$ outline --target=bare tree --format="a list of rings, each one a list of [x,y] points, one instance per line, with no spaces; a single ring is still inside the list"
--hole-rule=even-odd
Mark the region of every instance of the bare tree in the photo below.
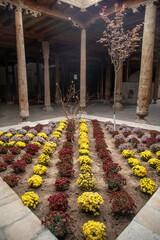
[[[114,90],[114,131],[116,127],[115,109],[116,95],[116,90],[117,74],[126,58],[130,56],[131,53],[136,52],[136,48],[140,46],[139,45],[138,43],[141,39],[139,32],[143,24],[136,25],[132,30],[127,30],[125,33],[124,26],[124,18],[126,14],[126,5],[123,5],[119,11],[118,10],[118,6],[117,2],[114,6],[115,8],[115,12],[116,12],[114,17],[111,21],[108,17],[107,10],[106,12],[107,7],[105,5],[102,9],[101,15],[104,20],[106,24],[106,28],[103,33],[103,37],[97,42],[103,43],[105,47],[107,47],[112,62],[114,66],[115,77]]]

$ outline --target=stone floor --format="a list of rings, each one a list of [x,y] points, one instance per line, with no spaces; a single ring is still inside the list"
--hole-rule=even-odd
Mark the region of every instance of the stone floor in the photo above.
[[[22,202],[10,187],[0,178],[0,240],[50,240],[56,240],[56,238],[46,229],[41,225],[40,221]],[[160,230],[159,226],[160,218],[160,187],[146,204],[139,212],[125,230],[120,235],[116,240],[160,240]],[[19,117],[18,106],[14,105],[10,106],[0,104],[0,131],[4,131],[13,126],[18,129],[25,125],[35,126],[37,122],[48,123],[50,120],[57,121],[64,119],[64,113],[62,108],[57,105],[53,106],[53,112],[45,112],[42,110],[42,106],[30,106],[30,116],[27,122],[21,122]],[[123,111],[116,114],[116,123],[118,124],[125,123],[133,127],[140,127],[144,129],[151,129],[160,130],[160,101],[157,102],[159,103],[150,105],[150,115],[146,118],[150,124],[141,124],[134,122],[137,118],[136,113],[136,106],[125,106]],[[100,121],[107,121],[109,120],[113,121],[113,112],[111,106],[107,106],[101,102],[97,103],[90,103],[87,108],[87,113],[82,116],[87,119],[96,119]]]
[[[64,116],[64,112],[61,106],[62,105],[55,105],[54,103],[53,108],[53,112],[49,112],[43,111],[43,106],[33,105],[29,107],[30,116],[29,117],[27,121],[27,122],[31,122],[36,121],[48,119]],[[14,105],[0,104],[0,127],[12,125],[16,125],[22,122],[20,118],[19,115],[18,105]],[[88,102],[86,110],[87,114],[106,118],[113,118],[113,113],[112,106],[110,105],[105,105],[102,101],[96,102],[98,101],[90,101]],[[116,113],[116,118],[119,120],[123,120],[127,121],[132,122],[134,123],[138,117],[137,118],[136,111],[136,107],[135,105],[129,106],[124,106],[124,110]],[[149,124],[160,126],[160,99],[159,101],[158,99],[157,104],[150,104],[149,109],[149,114],[146,118]]]

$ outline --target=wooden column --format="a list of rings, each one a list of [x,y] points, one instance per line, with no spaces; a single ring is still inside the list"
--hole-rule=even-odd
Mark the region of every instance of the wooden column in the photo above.
[[[16,32],[16,36],[17,54],[17,59],[18,77],[18,87],[19,99],[19,103],[20,117],[23,119],[21,120],[26,120],[29,116],[28,94],[27,80],[26,67],[25,51],[24,42],[23,26],[22,13],[22,9],[18,9],[18,7],[15,11],[15,16]]]
[[[110,90],[111,86],[111,61],[109,61],[111,60],[107,61],[106,72],[105,87],[105,103],[108,104],[109,104],[110,94],[111,96],[111,90],[110,92],[111,88]]]
[[[153,97],[154,102],[153,102],[155,105],[158,99],[158,93],[160,81],[160,56],[158,56],[157,60],[156,69],[156,73],[155,80],[154,84]]]
[[[49,70],[49,59],[50,45],[48,41],[43,41],[42,44],[43,51],[44,65],[44,104],[45,106],[43,110],[47,111],[51,111],[54,109],[51,106],[50,91],[50,87]]]
[[[55,98],[55,102],[58,103],[60,102],[60,93],[59,78],[59,57],[57,54],[55,57],[56,72],[56,89]]]
[[[115,106],[112,107],[116,109],[115,110],[119,111],[123,110],[123,106],[121,102],[122,102],[122,90],[123,74],[123,63],[122,65],[117,73],[116,89],[116,96],[115,101],[116,99]]]
[[[80,106],[83,110],[86,106],[86,29],[82,29],[81,32],[81,51],[80,68]]]
[[[103,94],[104,96],[103,91],[103,63],[101,63],[100,66],[100,98],[103,99]]]
[[[37,89],[38,101],[38,105],[41,97],[41,85],[40,72],[39,62],[37,61],[36,65],[37,71]]]
[[[6,54],[4,58],[5,66],[5,71],[6,85],[7,95],[6,93],[7,103],[8,105],[13,104],[12,91],[14,89],[11,89],[11,85],[9,77],[8,64],[8,58]]]
[[[149,111],[149,106],[151,89],[152,79],[153,63],[154,43],[155,32],[156,18],[156,7],[153,3],[153,1],[148,1],[146,6],[145,13],[144,27],[143,36],[142,49],[141,64],[140,75],[139,86],[138,95],[137,108],[136,112],[140,119],[144,121],[144,117],[148,115]]]

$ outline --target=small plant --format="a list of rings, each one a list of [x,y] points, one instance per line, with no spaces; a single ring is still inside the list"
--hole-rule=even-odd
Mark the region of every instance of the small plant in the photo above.
[[[107,145],[104,139],[96,139],[96,143],[95,147],[96,151],[98,151],[104,148],[107,148]]]
[[[109,173],[109,174],[105,176],[105,181],[108,185],[109,189],[110,189],[115,192],[116,191],[117,191],[121,190],[123,186],[127,184],[126,181],[127,180],[120,175],[122,174],[113,173]]]
[[[122,138],[118,138],[120,139],[116,139],[114,145],[115,143],[115,146],[116,148],[120,146],[121,144],[125,143],[125,140]]]
[[[73,144],[71,142],[67,141],[63,144],[63,148],[68,148],[72,150],[73,148]]]
[[[140,143],[138,139],[137,138],[133,138],[128,141],[132,144],[133,148],[136,148],[138,146],[136,145]]]
[[[129,143],[123,143],[119,145],[118,149],[122,152],[124,151],[122,150],[132,150],[133,148],[132,144],[128,142]]]
[[[66,177],[62,177],[58,178],[55,182],[54,186],[55,186],[57,191],[64,191],[68,189],[69,188],[70,180]]]
[[[48,155],[42,154],[37,158],[39,158],[38,163],[43,165],[48,166],[48,165],[50,162],[50,157]]]
[[[137,146],[137,152],[139,153],[145,151],[147,148],[143,143],[139,143]]]
[[[156,152],[156,155],[159,160],[160,158],[160,151]]]
[[[25,148],[25,151],[30,154],[33,155],[37,152],[38,152],[38,148],[39,149],[37,145],[31,144],[27,144]]]
[[[144,135],[144,132],[140,131],[142,132],[139,132],[137,133],[137,137],[140,138]]]
[[[159,150],[160,152],[160,143],[154,143],[156,144],[152,144],[150,147],[150,150],[154,153],[158,152]]]
[[[26,136],[29,136],[32,140],[35,136],[35,135],[31,133],[27,133]]]
[[[85,239],[90,240],[98,239],[99,240],[104,240],[106,239],[106,235],[105,230],[106,228],[104,224],[100,222],[96,222],[92,220],[90,220],[82,226],[82,229]]]
[[[156,158],[152,158],[148,160],[148,163],[151,167],[156,168],[157,165],[160,165],[160,160]]]
[[[141,157],[141,161],[142,160],[147,162],[153,155],[150,151],[146,150],[144,151],[140,153],[139,153]]]
[[[16,142],[16,146],[22,149],[27,145],[23,142],[21,141],[17,141],[19,142]]]
[[[132,168],[133,175],[134,175],[138,177],[142,177],[146,176],[147,173],[145,168],[142,166],[137,165]]]
[[[111,196],[113,197],[110,197],[110,201],[112,202],[112,212],[117,214],[124,215],[128,214],[132,214],[137,206],[136,205],[134,201],[129,194],[123,191],[119,191],[115,193]]]
[[[122,155],[126,158],[131,158],[132,156],[132,159],[135,155],[135,153],[131,150],[123,150]]]
[[[8,164],[4,162],[0,162],[0,172],[3,171],[5,171],[7,168]]]
[[[68,212],[56,211],[51,212],[53,213],[48,213],[45,218],[45,219],[41,221],[52,233],[55,236],[59,239],[61,239],[65,236],[67,232],[71,231],[71,226],[75,227],[73,218],[71,218]]]
[[[27,153],[26,153],[20,158],[26,162],[26,164],[28,164],[32,163],[32,158],[33,158],[31,154]]]
[[[101,196],[102,195],[100,195],[96,192],[84,192],[77,200],[78,203],[82,210],[84,210],[86,212],[90,212],[94,214],[94,216],[99,215],[99,211],[100,205],[104,202]]]
[[[31,144],[39,146],[38,147],[39,149],[41,147],[41,143],[39,142],[31,142]]]
[[[152,138],[147,138],[146,142],[146,146],[149,148],[152,144],[158,143],[158,140],[154,137],[150,137]]]
[[[41,138],[47,139],[49,137],[44,133],[38,133],[37,136],[39,137],[43,137]]]
[[[139,165],[140,162],[141,161],[135,158],[128,158],[128,164],[132,167],[138,165]]]
[[[50,156],[52,154],[53,150],[52,148],[48,146],[44,146],[42,150],[42,151],[45,155],[49,155]]]
[[[60,158],[61,163],[66,162],[72,164],[73,164],[73,160],[72,155],[68,154],[63,154],[65,155],[61,155]]]
[[[59,150],[58,154],[59,152],[59,156],[66,154],[68,154],[73,155],[73,151],[71,149],[67,148],[61,148],[63,149]]]
[[[11,149],[10,147],[10,152],[15,155],[20,154],[21,150],[19,147],[12,147]]]
[[[80,156],[87,155],[89,154],[89,150],[85,149],[79,149],[79,154]]]
[[[68,199],[69,195],[61,192],[58,194],[54,194],[54,195],[49,197],[48,199],[49,203],[49,206],[52,211],[66,211],[68,207]]]
[[[74,172],[76,172],[71,168],[73,167],[72,164],[71,164],[64,162],[60,164],[56,167],[58,167],[58,171],[61,177],[70,177],[74,176]]]
[[[11,167],[14,171],[16,173],[24,172],[25,171],[26,163],[24,160],[20,159],[16,161],[11,165]]]
[[[90,191],[96,188],[97,186],[97,182],[92,173],[91,172],[88,172],[84,173],[80,173],[78,178],[76,184],[83,189],[89,190]]]
[[[156,137],[159,133],[160,135],[160,132],[155,130],[150,130],[150,132],[149,132],[151,136],[152,137]]]
[[[32,191],[33,192],[27,192],[22,196],[21,197],[21,198],[23,202],[27,207],[31,207],[31,208],[35,209],[39,202],[39,196]]]
[[[111,151],[107,149],[104,148],[98,151],[98,156],[102,159],[105,157],[110,157],[111,153]]]
[[[123,132],[123,136],[126,137],[127,137],[131,135],[131,131],[125,131],[127,132]]]
[[[120,133],[117,131],[112,131],[111,133],[112,137],[114,137]]]
[[[78,160],[80,164],[81,165],[90,164],[92,161],[89,156],[85,155],[81,156],[78,158]]]
[[[18,185],[18,180],[21,178],[15,174],[10,174],[12,175],[7,175],[3,177],[3,181],[5,181],[10,187],[14,187]]]
[[[14,160],[15,156],[13,154],[9,153],[3,156],[4,163],[5,162],[10,165],[11,164],[15,161]]]
[[[151,137],[149,136],[151,135],[143,135],[141,139],[142,143],[146,143],[146,140]]]
[[[8,148],[5,146],[0,146],[0,154],[6,154],[8,152]]]
[[[39,175],[40,175],[44,174],[47,170],[48,168],[45,166],[40,164],[36,164],[38,165],[34,166],[33,171],[34,169],[34,174]]]
[[[109,162],[103,166],[103,169],[105,172],[107,176],[109,173],[117,173],[122,169],[120,165],[117,163]]]
[[[42,177],[38,175],[33,175],[28,181],[30,186],[36,188],[41,186],[42,182]]]
[[[160,175],[160,163],[158,166],[157,164],[156,171],[157,171],[157,175]]]
[[[140,180],[141,187],[141,191],[144,193],[148,193],[147,194],[151,195],[155,192],[157,185],[156,183],[149,178],[145,178],[147,177],[143,178]]]

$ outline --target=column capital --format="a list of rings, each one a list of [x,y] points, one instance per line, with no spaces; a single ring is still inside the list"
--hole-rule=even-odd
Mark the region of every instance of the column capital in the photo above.
[[[39,16],[40,15],[42,14],[39,11],[35,10],[34,10],[31,8],[25,5],[24,0],[0,0],[0,6],[2,6],[6,8],[8,7],[8,9],[12,11],[16,6],[16,10],[22,11],[22,8],[25,13],[26,14],[30,14],[35,17]]]

